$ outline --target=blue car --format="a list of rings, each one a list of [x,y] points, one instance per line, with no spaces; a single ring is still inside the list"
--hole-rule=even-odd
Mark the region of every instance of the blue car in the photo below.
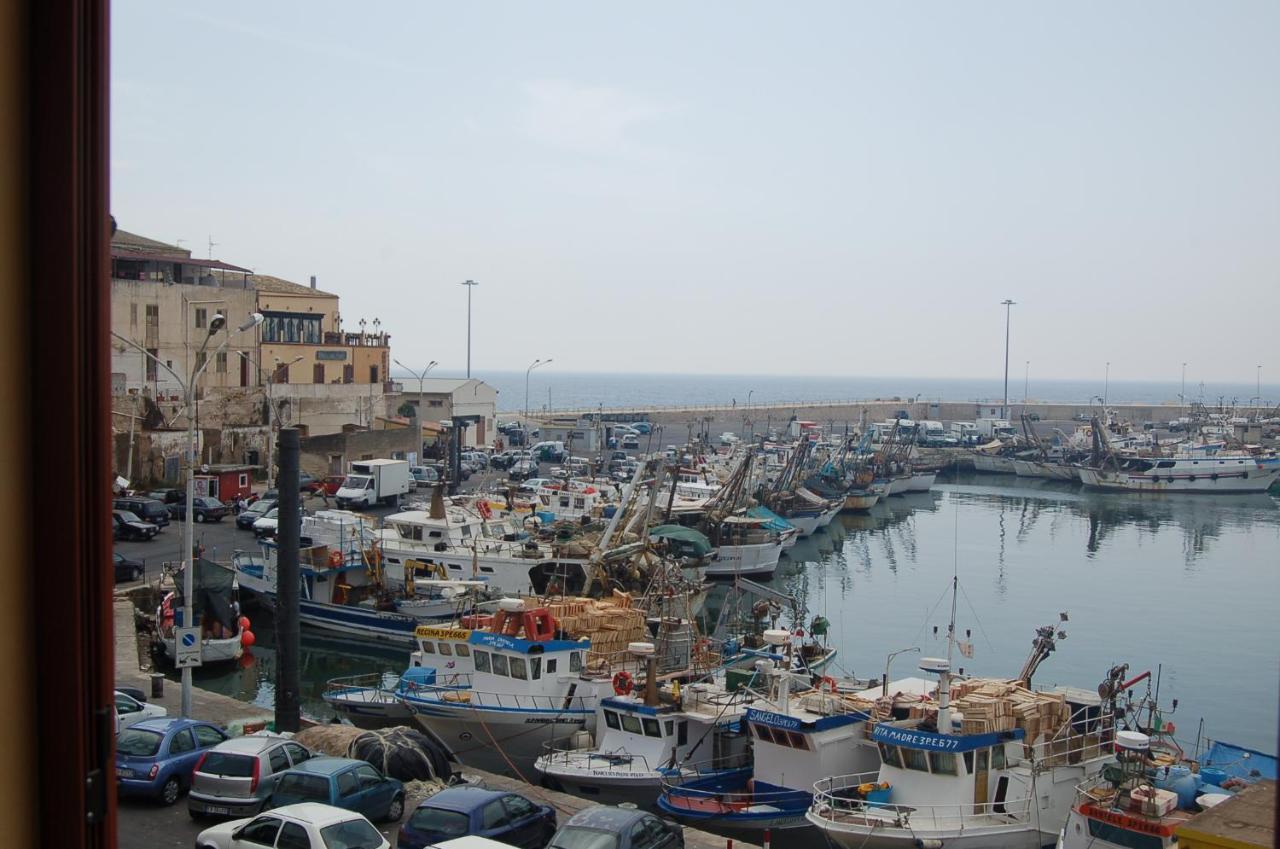
[[[184,790],[189,789],[194,767],[207,750],[229,738],[224,731],[211,723],[179,718],[158,718],[139,722],[122,730],[116,740],[116,773],[119,796],[149,797],[168,805],[174,804]]]
[[[397,849],[418,849],[465,835],[475,835],[526,849],[542,849],[557,829],[555,810],[545,805],[536,805],[518,794],[475,787],[456,787],[443,790],[420,803],[399,831]]]
[[[305,802],[316,802],[357,812],[372,820],[398,822],[403,814],[405,795],[403,784],[399,780],[384,776],[370,764],[361,760],[332,757],[314,757],[281,774],[269,801],[269,807],[274,808]]]

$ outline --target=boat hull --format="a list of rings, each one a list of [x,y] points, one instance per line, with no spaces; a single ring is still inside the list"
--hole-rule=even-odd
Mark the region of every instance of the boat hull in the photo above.
[[[830,844],[841,849],[912,849],[924,845],[944,846],[948,849],[1027,849],[1053,845],[1056,835],[1036,832],[1024,825],[969,828],[958,834],[948,831],[935,832],[924,828],[890,829],[887,833],[882,827],[848,830],[835,828],[825,821],[809,815],[807,823],[817,826]]]
[[[340,716],[348,720],[357,727],[365,729],[374,729],[404,725],[412,722],[412,713],[405,705],[389,693],[371,688],[350,688],[344,691],[326,692],[322,695],[323,700]]]
[[[231,638],[203,640],[201,650],[201,665],[230,662],[239,659],[243,653],[241,639],[238,635]],[[170,637],[161,641],[165,655],[171,663],[175,660],[176,646],[176,638]]]
[[[775,542],[769,542],[754,545],[726,546],[719,548],[714,559],[707,564],[705,574],[707,578],[728,577],[770,576],[776,571],[783,546]]]
[[[880,499],[879,494],[871,492],[851,492],[845,495],[844,504],[844,509],[850,511],[865,511],[871,509]]]
[[[1264,492],[1280,477],[1280,461],[1251,464],[1246,468],[1232,468],[1228,460],[1219,465],[1213,461],[1203,462],[1202,466],[1176,467],[1169,472],[1159,469],[1138,473],[1077,467],[1081,482],[1088,488],[1103,490],[1150,493],[1229,494],[1244,494]]]
[[[936,479],[936,472],[916,472],[912,474],[907,490],[909,492],[926,492],[930,490]]]
[[[574,708],[564,711],[528,710],[444,705],[439,702],[426,700],[405,700],[414,719],[447,746],[459,761],[465,765],[506,775],[529,774],[537,758],[550,748],[562,745],[579,731],[594,731],[595,709]]]

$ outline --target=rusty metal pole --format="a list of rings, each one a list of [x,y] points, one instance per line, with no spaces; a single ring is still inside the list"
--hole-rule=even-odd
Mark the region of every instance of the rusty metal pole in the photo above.
[[[276,731],[300,731],[300,682],[299,663],[300,641],[300,578],[299,553],[301,517],[300,512],[300,437],[298,429],[290,427],[279,430],[279,456],[277,554],[275,619],[277,646],[275,717]]]

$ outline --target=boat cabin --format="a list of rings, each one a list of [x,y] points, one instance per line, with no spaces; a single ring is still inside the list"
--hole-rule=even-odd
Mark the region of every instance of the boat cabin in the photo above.
[[[679,704],[668,703],[648,707],[638,695],[616,695],[602,700],[597,717],[597,744],[594,751],[601,755],[625,755],[643,760],[645,770],[656,771],[675,769],[687,761],[720,761],[742,755],[746,748],[746,740],[739,722],[741,711],[684,711]]]
[[[416,650],[410,654],[410,668],[434,668],[437,672],[437,681],[448,684],[447,675],[468,675],[474,672],[470,639],[471,629],[442,626],[419,625],[415,630]]]
[[[1008,767],[1022,760],[1023,729],[972,735],[949,735],[923,730],[917,720],[901,723],[879,723],[871,733],[880,755],[879,782],[888,783],[891,789],[889,801],[910,804],[921,801],[933,806],[973,806],[974,814],[989,813],[1016,815],[1025,811],[1006,810],[1004,805],[1018,799],[1023,808],[1031,792],[1029,776],[1009,772]]]
[[[803,695],[791,698],[785,713],[753,707],[747,711],[746,719],[754,745],[754,779],[756,793],[802,790],[807,800],[813,784],[825,777],[875,769],[876,751],[865,744],[865,724],[869,715],[857,710],[836,708],[827,714],[809,709],[820,704],[807,704]],[[819,701],[830,704],[837,700],[819,697]]]
[[[565,699],[565,682],[579,678],[584,671],[590,644],[587,640],[576,641],[551,639],[533,640],[485,631],[473,631],[468,640],[474,671],[471,680],[471,690],[478,695],[483,694],[483,702],[513,708],[546,708],[552,698]],[[569,684],[571,691],[576,684]]]

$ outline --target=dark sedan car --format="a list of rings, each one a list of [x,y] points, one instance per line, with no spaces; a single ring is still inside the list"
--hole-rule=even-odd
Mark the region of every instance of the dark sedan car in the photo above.
[[[114,580],[117,582],[137,580],[144,575],[145,568],[143,562],[127,558],[118,553],[113,553]]]
[[[160,531],[159,527],[149,522],[142,521],[138,516],[127,510],[113,509],[114,538],[120,540],[151,540]]]
[[[275,499],[262,498],[256,501],[236,516],[236,527],[245,530],[252,530],[255,521],[264,517],[278,505]]]
[[[403,814],[405,794],[402,782],[384,775],[367,762],[348,758],[326,757],[314,757],[282,773],[270,799],[269,807],[273,808],[304,802],[316,802],[355,811],[374,821],[398,822]]]
[[[228,514],[228,507],[218,499],[210,496],[196,496],[193,500],[193,518],[196,523],[213,522],[219,522]],[[169,511],[174,518],[180,520],[185,519],[185,500],[179,503],[169,505]]]
[[[145,521],[162,528],[168,525],[170,521],[169,511],[163,503],[155,499],[138,496],[116,497],[113,502],[113,508],[117,510],[128,511]]]
[[[571,818],[551,838],[550,845],[556,849],[684,849],[683,829],[678,825],[661,819],[646,811],[607,806],[596,806],[580,811]]]
[[[556,826],[556,813],[550,806],[536,804],[517,794],[474,787],[455,787],[443,790],[420,803],[399,831],[397,849],[418,849],[465,835],[476,835],[525,849],[543,849]]]

